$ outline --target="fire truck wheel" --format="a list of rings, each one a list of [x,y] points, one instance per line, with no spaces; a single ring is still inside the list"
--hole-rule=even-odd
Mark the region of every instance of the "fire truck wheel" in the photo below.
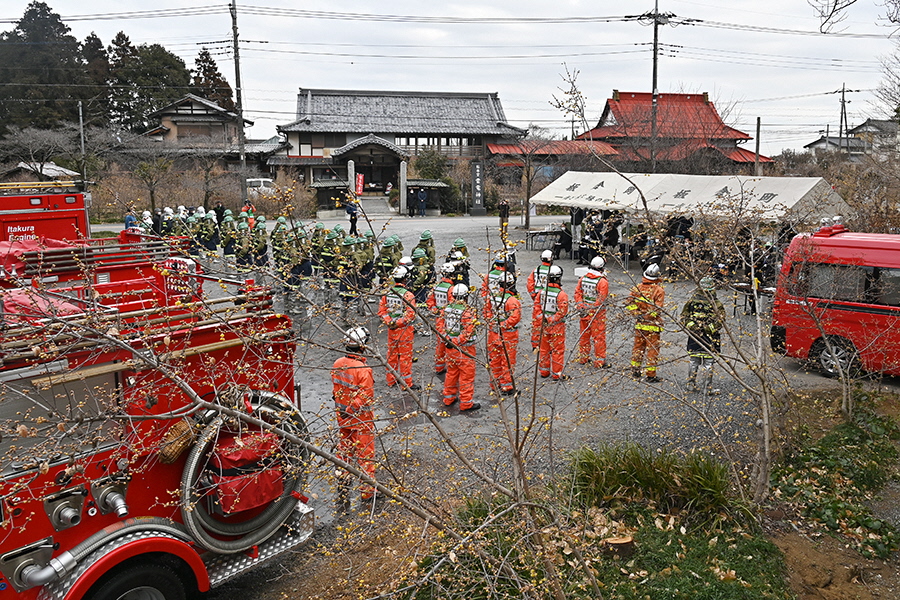
[[[144,564],[133,564],[118,571],[95,589],[88,593],[87,600],[184,600],[188,597],[185,583],[175,570],[165,565],[151,562]]]
[[[810,353],[816,360],[823,373],[829,377],[838,378],[842,375],[853,378],[859,377],[862,373],[862,369],[859,360],[858,352],[852,342],[844,338],[838,337],[829,337],[827,345],[824,339],[817,340]]]

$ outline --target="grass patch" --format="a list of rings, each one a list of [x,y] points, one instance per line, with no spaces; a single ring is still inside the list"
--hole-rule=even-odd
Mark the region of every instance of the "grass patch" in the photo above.
[[[572,484],[575,497],[582,507],[592,506],[613,508],[626,503],[645,507],[665,513],[683,512],[690,523],[713,528],[719,523],[731,521],[747,524],[753,521],[752,511],[732,495],[727,465],[696,452],[685,456],[666,451],[656,452],[632,444],[602,446],[598,449],[582,448],[572,455]]]
[[[457,598],[476,600],[493,598],[552,597],[551,580],[556,582],[567,599],[597,598],[589,572],[605,599],[642,599],[646,598],[744,600],[765,598],[784,599],[793,598],[785,582],[782,554],[755,529],[745,507],[730,495],[727,470],[719,463],[698,455],[683,457],[669,453],[653,453],[628,444],[575,452],[567,484],[550,489],[527,505],[496,497],[469,499],[456,516],[459,529],[468,536],[463,544],[444,539],[436,544],[431,555],[418,563],[416,573],[405,581],[403,597],[418,600]],[[630,538],[634,543],[614,545],[612,541]]]
[[[782,463],[773,470],[773,497],[789,504],[810,520],[813,527],[841,534],[848,538],[863,555],[887,558],[891,552],[900,549],[900,534],[893,526],[874,517],[865,505],[894,475],[898,458],[896,440],[900,439],[900,428],[894,420],[876,415],[870,406],[861,402],[853,421],[840,424],[817,441],[801,430],[798,443],[787,452]]]

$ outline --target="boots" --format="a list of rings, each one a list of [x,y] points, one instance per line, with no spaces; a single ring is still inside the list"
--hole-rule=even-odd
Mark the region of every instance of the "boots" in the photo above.
[[[689,367],[689,371],[687,379],[687,387],[692,391],[697,391],[697,386],[696,381],[698,368],[698,364],[691,357],[691,362]]]

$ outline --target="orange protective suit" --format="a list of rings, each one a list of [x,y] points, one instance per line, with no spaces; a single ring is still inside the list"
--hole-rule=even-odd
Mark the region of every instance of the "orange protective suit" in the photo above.
[[[541,315],[541,308],[539,300],[541,293],[547,284],[547,279],[551,263],[547,262],[542,262],[529,276],[526,283],[526,288],[533,302],[532,313],[532,328],[531,339],[532,349],[536,349],[540,343],[540,332],[539,323]]]
[[[635,326],[635,337],[631,361],[632,375],[640,377],[642,364],[645,368],[647,377],[656,377],[658,359],[660,348],[660,336],[663,328],[662,313],[664,303],[665,293],[661,285],[652,280],[643,277],[641,284],[632,289],[626,309],[634,314],[636,319]]]
[[[412,374],[412,361],[414,334],[413,324],[415,319],[415,296],[403,286],[395,285],[380,300],[378,314],[384,324],[388,326],[387,362],[389,368],[386,375],[387,386],[392,386],[397,382],[392,369],[396,371],[408,386],[413,385]]]
[[[499,387],[502,392],[510,392],[514,390],[513,373],[515,369],[519,336],[518,328],[521,318],[521,304],[518,297],[501,288],[492,294],[483,291],[484,302],[483,307],[484,319],[488,326],[487,344],[488,358],[491,374],[491,388]]]
[[[372,407],[374,403],[374,386],[372,370],[366,363],[365,357],[349,353],[335,361],[331,373],[339,433],[337,456],[349,464],[354,464],[373,479],[375,478],[375,451],[374,440],[375,428]],[[363,499],[371,498],[375,491],[373,485],[362,483],[359,488]]]
[[[456,284],[451,277],[443,277],[441,281],[431,290],[426,299],[426,305],[435,317],[438,317],[443,310],[452,300],[451,288]],[[446,346],[444,340],[439,336],[435,342],[435,358],[434,369],[437,374],[443,373],[446,369]]]
[[[435,326],[441,337],[446,339],[447,372],[444,383],[443,400],[445,405],[450,406],[459,398],[460,410],[467,410],[473,406],[475,370],[475,351],[474,336],[476,316],[474,308],[460,301],[454,301],[447,305],[439,316]]]
[[[537,329],[540,337],[539,372],[542,377],[552,376],[554,380],[559,380],[562,376],[565,353],[565,319],[568,313],[568,297],[558,284],[548,283],[547,287],[538,295],[538,306],[542,309]]]
[[[608,281],[604,272],[591,270],[579,279],[575,291],[575,299],[576,307],[581,316],[580,321],[579,351],[578,362],[586,365],[591,359],[593,344],[594,365],[600,367],[605,365],[607,349],[606,344],[606,313],[605,302],[608,296]]]

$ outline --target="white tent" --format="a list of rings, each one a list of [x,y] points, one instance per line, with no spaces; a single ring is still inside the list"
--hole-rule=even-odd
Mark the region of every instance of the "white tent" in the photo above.
[[[752,216],[762,219],[787,217],[795,221],[816,221],[822,217],[847,214],[851,209],[823,178],[719,176],[709,176],[674,174],[621,174],[609,172],[593,173],[569,171],[532,197],[530,202],[537,204],[576,207],[599,210],[623,210],[631,213],[642,212],[644,208],[639,191],[643,193],[649,210],[658,213],[695,213],[740,216]]]

